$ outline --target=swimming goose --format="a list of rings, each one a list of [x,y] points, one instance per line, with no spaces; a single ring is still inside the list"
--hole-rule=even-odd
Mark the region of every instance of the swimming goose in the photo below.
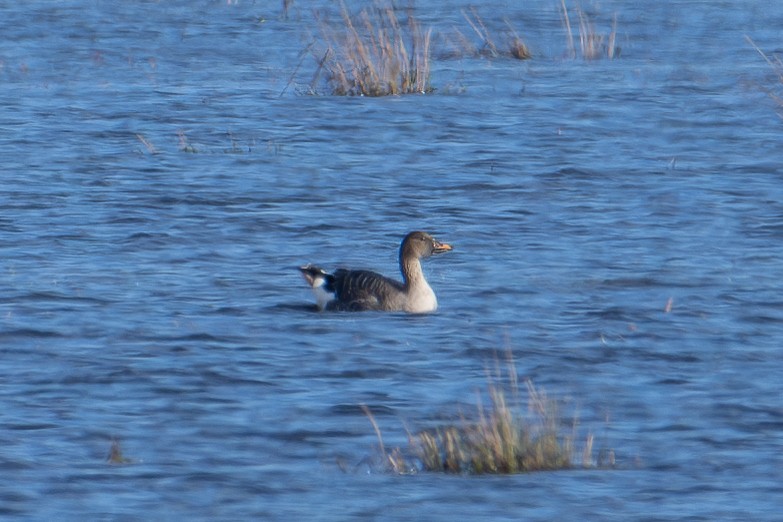
[[[403,311],[411,313],[425,313],[437,310],[437,298],[425,278],[421,266],[420,259],[429,257],[434,254],[450,251],[452,247],[445,243],[441,243],[425,232],[415,231],[406,235],[401,244],[399,252],[399,262],[403,281],[400,282],[371,271],[339,269],[332,274],[316,266],[309,264],[299,268],[307,282],[314,292],[319,310],[361,311],[368,310],[393,311]]]

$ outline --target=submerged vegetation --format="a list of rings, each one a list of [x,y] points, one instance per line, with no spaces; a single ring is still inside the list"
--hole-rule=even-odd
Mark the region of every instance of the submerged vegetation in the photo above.
[[[512,367],[509,372],[512,379],[510,389],[512,400],[510,405],[506,392],[497,384],[488,385],[489,405],[485,406],[479,396],[475,414],[468,418],[463,415],[457,423],[408,434],[409,443],[407,451],[397,448],[387,452],[377,424],[369,409],[363,406],[363,410],[370,420],[377,436],[384,467],[395,473],[404,474],[421,471],[468,474],[510,474],[539,471],[567,469],[577,466],[593,467],[593,436],[587,434],[581,452],[577,453],[575,442],[578,422],[574,419],[569,430],[563,430],[557,402],[548,398],[529,381],[525,383],[528,401],[527,415],[520,409],[518,388],[515,378],[511,373]],[[599,465],[613,466],[613,454],[609,452],[600,459]]]

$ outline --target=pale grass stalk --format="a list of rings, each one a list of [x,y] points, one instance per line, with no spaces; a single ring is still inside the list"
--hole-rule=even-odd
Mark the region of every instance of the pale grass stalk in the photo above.
[[[616,13],[613,16],[612,27],[608,37],[602,34],[597,33],[593,22],[581,7],[577,6],[575,10],[578,19],[579,41],[579,49],[584,60],[592,60],[600,58],[605,51],[607,59],[614,59],[616,52],[616,43],[617,21]],[[560,7],[562,20],[565,28],[567,44],[567,53],[571,59],[577,58],[577,50],[569,13],[565,0],[561,0]],[[605,39],[608,43],[604,45]]]
[[[580,45],[582,52],[582,56],[586,59],[595,59],[599,56],[602,37],[596,34],[594,26],[581,9],[577,9],[577,12],[579,20],[579,33]]]
[[[388,88],[392,94],[397,94],[410,91],[410,73],[411,75],[410,61],[404,41],[401,35],[401,31],[398,20],[391,9],[387,9],[386,15],[391,24],[391,38],[387,38],[385,49],[388,56],[384,62],[389,69],[385,75],[392,81],[388,82]],[[395,78],[399,78],[399,82],[393,81]]]
[[[431,42],[432,28],[428,28],[425,34],[423,45],[420,49],[417,49],[416,60],[416,81],[416,92],[423,93],[427,92],[428,88],[428,82],[431,72],[429,59]]]
[[[484,47],[487,48],[491,56],[496,56],[499,54],[496,46],[490,37],[489,32],[474,7],[470,7],[470,15],[464,8],[462,11],[463,16],[468,23],[484,44]]]
[[[136,133],[135,135],[140,142],[144,145],[150,154],[157,154],[158,152],[156,148],[153,143],[140,133]]]
[[[571,58],[576,58],[576,50],[575,50],[573,34],[570,22],[570,18],[568,14],[568,10],[566,5],[565,0],[561,0],[562,18],[564,24],[566,28],[566,33],[569,53]]]
[[[453,33],[457,41],[457,42],[453,44],[455,48],[455,55],[460,56],[464,55],[473,56],[480,54],[478,49],[469,38],[464,35],[459,29],[455,28]]]
[[[770,57],[759,48],[749,36],[745,35],[746,40],[760,55],[778,77],[778,81],[783,87],[783,62],[779,56]],[[783,107],[783,98],[779,95],[769,90],[766,90],[767,94],[773,99],[778,106]]]
[[[387,453],[385,447],[380,429],[370,409],[366,405],[362,404],[360,406],[362,410],[368,418],[376,434],[379,444],[379,448],[383,458],[387,461],[395,473],[402,473],[404,463],[398,450],[394,450],[391,454]]]
[[[591,433],[587,437],[585,447],[583,448],[582,459],[582,467],[589,468],[592,464],[592,457],[594,437]]]
[[[610,33],[609,38],[607,49],[608,57],[610,60],[615,58],[616,43],[617,21],[616,12],[613,17],[612,29]]]
[[[352,77],[358,80],[363,91],[369,91],[371,85],[377,85],[378,81],[377,71],[371,59],[366,45],[355,27],[347,10],[343,3],[343,8],[342,13],[344,22],[349,34],[347,50],[354,57],[349,62],[352,66]],[[369,74],[369,82],[367,77]]]

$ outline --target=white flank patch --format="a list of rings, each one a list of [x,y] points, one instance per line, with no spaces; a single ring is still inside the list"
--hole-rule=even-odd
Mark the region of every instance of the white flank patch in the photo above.
[[[317,304],[319,310],[324,310],[330,301],[335,299],[334,293],[327,291],[325,287],[325,278],[318,274],[313,281],[312,290],[315,295]]]

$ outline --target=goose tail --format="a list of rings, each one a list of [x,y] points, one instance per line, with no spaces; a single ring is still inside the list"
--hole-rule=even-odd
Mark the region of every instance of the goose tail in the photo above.
[[[307,264],[298,268],[308,284],[314,292],[319,310],[324,310],[330,302],[334,301],[336,297],[335,292],[335,277],[321,268],[311,264]]]

